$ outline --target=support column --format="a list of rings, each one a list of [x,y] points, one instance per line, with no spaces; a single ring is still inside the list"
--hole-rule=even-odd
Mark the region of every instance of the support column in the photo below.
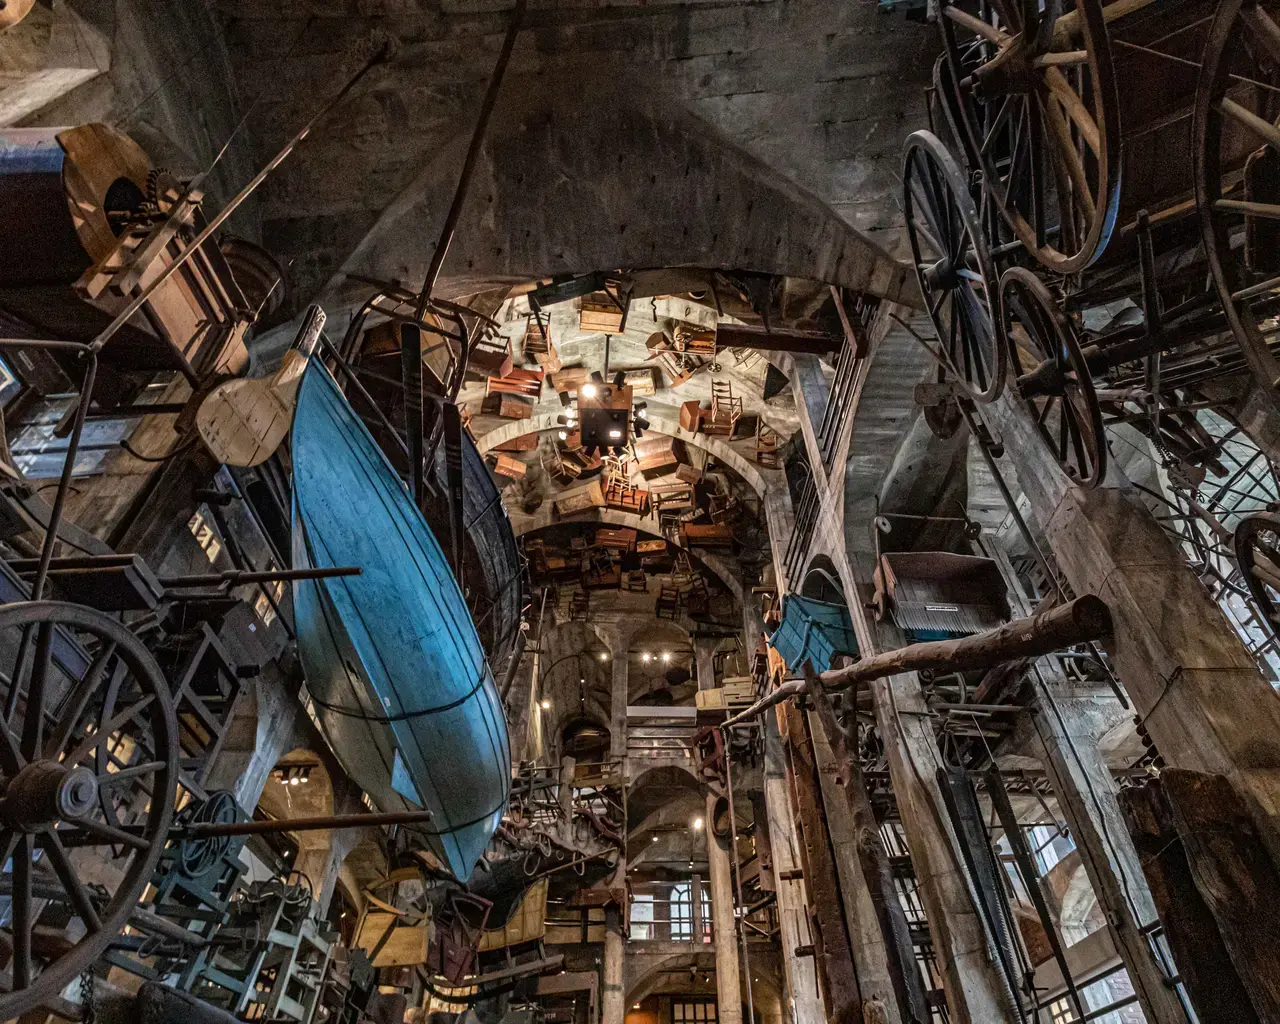
[[[808,714],[826,819],[829,827],[850,945],[856,967],[860,995],[864,1002],[877,998],[884,1004],[883,1024],[901,1024],[902,1017],[892,979],[889,957],[859,856],[857,829],[843,787],[835,757],[815,711]],[[912,971],[917,969],[914,960],[908,965]]]
[[[576,759],[568,755],[562,756],[557,797],[560,814],[560,839],[566,846],[573,847],[573,784],[576,768]]]
[[[710,791],[706,798],[706,809],[704,821],[709,869],[710,894],[715,951],[719,1024],[742,1024],[743,1020],[736,917],[734,911],[735,903],[729,853],[716,838],[713,827],[717,795]]]
[[[610,746],[610,757],[614,759],[625,759],[627,750],[627,710],[629,694],[629,644],[615,633],[610,635],[611,681]]]
[[[1076,489],[1046,451],[1024,406],[1007,396],[983,411],[1000,434],[1024,492],[1060,567],[1076,594],[1094,593],[1108,605],[1114,622],[1114,638],[1108,646],[1115,670],[1169,766],[1226,775],[1247,806],[1274,859],[1280,863],[1280,700],[1227,620],[1126,479],[1109,480],[1092,492]]]
[[[871,683],[878,731],[888,756],[891,781],[928,920],[935,953],[943,978],[952,1024],[998,1024],[1016,1019],[1005,983],[989,951],[987,935],[964,874],[960,870],[954,837],[941,811],[944,805],[935,774],[941,763],[930,713],[917,674],[907,672]]]
[[[852,1024],[862,1019],[862,1005],[857,973],[852,957],[827,825],[824,817],[812,746],[808,737],[803,712],[793,706],[786,706],[787,741],[791,762],[791,777],[796,799],[796,811],[802,838],[801,857],[814,930],[814,956],[823,993],[827,1019],[835,1024]]]
[[[623,912],[618,903],[609,903],[605,908],[605,930],[603,968],[603,989],[601,1003],[601,1024],[623,1024],[625,1015]]]
[[[787,788],[785,760],[782,742],[776,731],[774,714],[768,713],[762,723],[765,740],[764,792],[776,890],[783,968],[790,1000],[790,1019],[793,1024],[824,1024],[813,957],[798,955],[797,950],[813,946],[807,923],[805,898],[797,849],[797,835]]]
[[[1097,738],[1105,729],[1106,705],[1111,704],[1113,720],[1123,714],[1114,698],[1101,701],[1054,698],[1044,677],[1036,679],[1033,724],[1043,753],[1042,760],[1058,798],[1059,806],[1070,827],[1092,888],[1105,912],[1108,929],[1127,970],[1148,1024],[1185,1024],[1188,1018],[1174,990],[1164,983],[1165,977],[1141,928],[1159,918],[1139,860],[1117,802],[1115,781],[1097,746]],[[1047,659],[1040,664],[1047,671],[1052,663]]]
[[[699,690],[715,689],[714,654],[719,642],[717,639],[699,639],[694,640],[696,679]]]

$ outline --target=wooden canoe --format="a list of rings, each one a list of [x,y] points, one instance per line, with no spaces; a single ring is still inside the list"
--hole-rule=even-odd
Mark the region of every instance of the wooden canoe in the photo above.
[[[293,492],[293,554],[295,568],[360,566],[362,575],[294,582],[294,600],[299,652],[316,718],[345,770],[381,810],[426,808],[435,814],[429,827],[411,827],[461,881],[469,877],[506,808],[510,782],[510,749],[503,708],[475,626],[443,551],[396,473],[323,366],[313,359],[302,380],[292,432]]]

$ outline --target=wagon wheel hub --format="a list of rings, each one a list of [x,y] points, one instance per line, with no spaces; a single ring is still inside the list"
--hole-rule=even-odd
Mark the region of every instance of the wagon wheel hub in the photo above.
[[[960,279],[956,266],[950,258],[944,257],[924,270],[925,281],[932,291],[952,291],[959,287]]]
[[[1062,362],[1056,358],[1051,358],[1042,362],[1031,371],[1018,377],[1017,386],[1020,394],[1025,398],[1054,395],[1059,396],[1064,394],[1066,386],[1066,377]]]
[[[96,775],[84,766],[69,767],[56,761],[42,760],[25,765],[9,782],[0,801],[0,821],[6,826],[30,832],[49,827],[60,821],[77,819],[89,813],[95,805],[98,795],[98,785]]]
[[[1031,94],[1042,80],[1033,63],[1039,51],[1020,36],[1013,36],[1003,41],[995,57],[975,70],[960,83],[962,88],[971,90],[980,101],[987,102],[1012,94]]]

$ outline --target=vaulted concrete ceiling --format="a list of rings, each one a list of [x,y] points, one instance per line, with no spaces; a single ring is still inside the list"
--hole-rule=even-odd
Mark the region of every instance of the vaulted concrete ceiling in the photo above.
[[[558,271],[687,263],[746,267],[895,289],[876,247],[895,248],[897,165],[904,132],[925,124],[924,94],[935,36],[923,26],[879,14],[872,0],[746,0],[673,3],[621,0],[590,6],[569,0],[541,0],[530,5],[446,277],[527,277]],[[413,280],[429,257],[508,17],[493,0],[367,0],[356,6],[331,0],[217,0],[240,102],[253,104],[250,126],[260,162],[277,148],[383,37],[396,39],[395,60],[372,73],[352,100],[266,185],[259,206],[264,239],[289,262],[301,295],[313,294],[346,268]]]

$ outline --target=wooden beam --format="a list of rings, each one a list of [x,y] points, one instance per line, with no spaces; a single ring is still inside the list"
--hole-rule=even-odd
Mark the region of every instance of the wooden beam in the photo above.
[[[822,355],[839,351],[845,340],[822,332],[789,330],[775,328],[767,331],[764,327],[730,324],[719,324],[716,334],[716,346],[720,349],[731,347],[752,349],[760,351],[775,351],[802,354]]]

